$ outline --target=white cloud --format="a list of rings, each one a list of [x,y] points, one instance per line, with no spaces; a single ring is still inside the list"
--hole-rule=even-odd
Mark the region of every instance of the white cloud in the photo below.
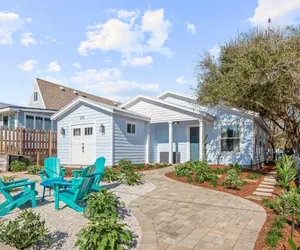
[[[37,44],[36,40],[33,37],[33,33],[27,32],[28,33],[23,33],[21,34],[21,38],[20,40],[23,45],[29,47],[30,44],[35,45]]]
[[[36,67],[38,63],[38,61],[34,60],[29,60],[27,61],[22,64],[18,65],[19,68],[24,71],[31,71],[36,68]]]
[[[112,58],[108,57],[106,57],[104,61],[106,62],[104,63],[111,63],[112,62]]]
[[[196,26],[194,24],[190,24],[187,20],[186,26],[187,24],[187,29],[190,30],[192,35],[195,35],[196,33]]]
[[[132,23],[134,23],[136,19],[140,16],[140,12],[139,9],[131,10],[133,11],[123,10],[110,9],[105,11],[112,13],[116,13],[116,15],[119,19]]]
[[[157,10],[147,10],[143,15],[141,23],[136,22],[136,19],[139,14],[139,11],[122,11],[112,10],[109,12],[116,12],[118,18],[112,18],[103,23],[92,26],[88,26],[88,30],[86,33],[86,39],[80,43],[78,50],[81,55],[87,55],[95,50],[99,49],[103,51],[116,51],[121,53],[123,57],[130,57],[143,56],[143,53],[154,52],[170,56],[172,53],[168,47],[165,47],[165,42],[167,41],[170,29],[172,25],[170,21],[164,18],[164,9],[159,9]]]
[[[55,61],[53,62],[52,62],[47,65],[47,71],[50,72],[57,72],[61,70],[61,66]]]
[[[185,77],[181,76],[176,79],[176,83],[180,84],[184,84],[188,82],[183,78]]]
[[[77,62],[73,64],[72,67],[79,69],[81,68],[81,67],[80,63]]]
[[[30,18],[26,18],[25,21],[29,23],[33,22],[32,21],[32,19]]]
[[[92,89],[97,90],[106,95],[114,95],[123,94],[134,90],[153,91],[157,91],[160,87],[156,84],[140,84],[132,81],[122,80],[122,73],[119,69],[115,68],[106,68],[108,69],[97,70],[93,69],[89,69],[85,71],[81,72],[76,72],[74,77],[71,80],[76,83],[81,85],[88,90]]]
[[[14,32],[16,32],[22,25],[22,23],[18,14],[11,12],[0,12],[0,44],[2,44],[9,45],[13,43],[13,39],[12,37]]]
[[[216,45],[212,48],[208,50],[210,51],[208,51],[211,56],[217,59],[219,57],[220,53],[220,46],[218,45]]]
[[[285,16],[289,13],[293,11],[298,10],[300,9],[300,1],[298,0],[258,0],[258,5],[253,16],[248,19],[251,23],[253,25],[266,25],[269,17],[272,21],[277,20]]]
[[[121,61],[121,64],[124,66],[129,66],[136,67],[140,66],[143,67],[152,64],[153,60],[154,59],[150,56],[145,56],[147,57],[138,57],[128,58]]]

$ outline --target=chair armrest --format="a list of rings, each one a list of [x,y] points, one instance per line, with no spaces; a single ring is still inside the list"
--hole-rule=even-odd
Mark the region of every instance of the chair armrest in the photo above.
[[[82,170],[74,170],[72,171],[73,173],[74,178],[78,178],[79,177],[79,173],[80,174],[84,171]]]
[[[3,187],[1,188],[4,189],[11,189],[15,188],[28,186],[30,185],[32,186],[36,184],[38,182],[36,181],[31,181],[29,182],[28,182],[20,184],[11,185]]]
[[[66,172],[66,168],[61,168],[61,174],[64,179],[64,177]]]
[[[40,170],[42,171],[39,171],[39,172],[40,177],[43,181],[44,179],[45,170]]]
[[[21,179],[9,182],[5,182],[4,185],[6,186],[15,184],[19,183],[26,182],[30,179],[28,178],[23,178],[25,179]]]

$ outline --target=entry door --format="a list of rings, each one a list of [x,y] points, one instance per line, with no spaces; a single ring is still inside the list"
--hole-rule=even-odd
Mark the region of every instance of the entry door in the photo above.
[[[71,163],[73,164],[86,165],[90,165],[94,163],[96,156],[96,148],[95,133],[93,124],[83,124],[85,125],[80,125],[72,126],[72,141],[71,146],[72,156]]]
[[[190,127],[190,160],[199,160],[199,127]]]

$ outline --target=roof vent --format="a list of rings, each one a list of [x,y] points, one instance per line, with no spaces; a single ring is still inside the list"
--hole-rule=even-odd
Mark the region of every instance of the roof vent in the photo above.
[[[85,98],[87,98],[87,96],[85,95],[82,96]]]
[[[60,89],[63,91],[65,91],[65,88],[62,86],[60,86]]]
[[[78,92],[74,90],[73,93],[76,95],[78,95]]]

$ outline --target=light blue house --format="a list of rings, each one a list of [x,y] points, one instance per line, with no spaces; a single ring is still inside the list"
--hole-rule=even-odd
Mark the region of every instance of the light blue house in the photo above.
[[[107,105],[80,97],[74,100],[52,116],[52,120],[56,120],[58,128],[58,156],[63,164],[74,165],[85,165],[93,163],[96,158],[100,156],[106,157],[108,165],[117,165],[119,160],[123,158],[129,158],[134,163],[149,163],[162,162],[175,163],[206,158],[210,164],[228,164],[237,162],[242,165],[249,166],[264,162],[267,148],[268,128],[259,115],[252,112],[222,106],[210,108],[197,105],[194,96],[167,91],[156,97],[139,95],[123,105],[116,107]]]

